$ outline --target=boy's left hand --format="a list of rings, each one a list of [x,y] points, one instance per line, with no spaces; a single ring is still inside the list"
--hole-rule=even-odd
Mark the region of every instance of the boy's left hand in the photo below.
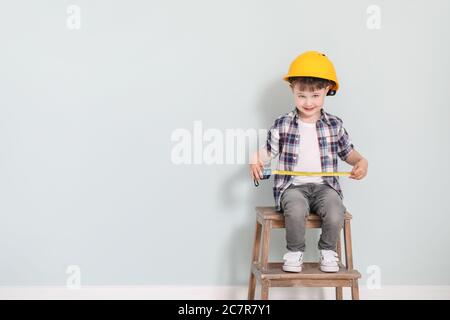
[[[368,167],[368,162],[367,160],[363,158],[354,165],[352,169],[351,173],[352,174],[348,177],[356,180],[359,180],[363,178],[367,175]]]

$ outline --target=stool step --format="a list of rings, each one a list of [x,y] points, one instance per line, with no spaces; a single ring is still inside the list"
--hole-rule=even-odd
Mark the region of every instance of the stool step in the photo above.
[[[286,272],[282,270],[283,262],[269,262],[267,270],[262,270],[261,264],[258,262],[254,262],[252,266],[252,270],[258,279],[277,280],[294,280],[298,279],[311,280],[352,280],[361,278],[361,274],[356,270],[347,270],[346,267],[341,264],[338,272],[334,273],[330,273],[322,272],[319,268],[319,263],[309,262],[303,263],[302,272],[298,273]]]

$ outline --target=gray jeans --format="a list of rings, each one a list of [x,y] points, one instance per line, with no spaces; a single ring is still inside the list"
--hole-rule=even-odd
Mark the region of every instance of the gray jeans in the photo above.
[[[336,250],[337,239],[344,222],[344,216],[346,209],[338,193],[332,188],[326,184],[307,183],[299,186],[292,185],[284,191],[281,197],[281,207],[285,216],[285,221],[287,249],[291,251],[305,251],[305,223],[307,216],[310,212],[318,214],[322,220],[322,233],[318,245],[318,249],[331,250]]]

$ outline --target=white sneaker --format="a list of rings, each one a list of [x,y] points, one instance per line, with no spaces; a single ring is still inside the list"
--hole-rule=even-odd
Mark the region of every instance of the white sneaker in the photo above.
[[[302,251],[298,251],[294,252],[290,251],[283,256],[284,264],[282,268],[284,271],[291,272],[301,272],[302,270],[303,258],[303,253]]]
[[[338,262],[339,261],[338,256],[336,252],[332,250],[320,250],[320,270],[324,272],[337,272],[339,271],[339,267]]]

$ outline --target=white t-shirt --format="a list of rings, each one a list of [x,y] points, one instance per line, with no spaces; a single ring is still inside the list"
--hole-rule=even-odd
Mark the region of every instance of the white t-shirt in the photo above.
[[[317,134],[316,127],[316,123],[307,123],[300,120],[299,117],[299,128],[300,142],[299,153],[297,156],[297,164],[294,168],[294,171],[321,172],[322,170],[320,157],[320,153]],[[325,183],[321,177],[294,176],[293,184],[298,185],[308,183],[318,183],[320,184]]]

